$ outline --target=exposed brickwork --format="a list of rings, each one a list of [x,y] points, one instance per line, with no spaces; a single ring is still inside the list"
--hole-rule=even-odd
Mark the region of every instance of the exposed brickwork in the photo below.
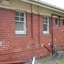
[[[3,43],[3,46],[0,46],[0,56],[0,62],[1,60],[4,61],[6,60],[7,61],[14,59],[12,60],[16,60],[20,59],[18,60],[22,59],[22,60],[27,58],[28,57],[29,58],[33,56],[36,56],[37,58],[41,56],[48,55],[49,55],[50,52],[44,47],[39,47],[39,45],[42,46],[44,44],[45,45],[50,49],[51,49],[49,45],[48,44],[49,42],[50,44],[52,39],[51,34],[51,17],[50,20],[50,34],[46,35],[43,34],[43,17],[42,16],[37,14],[33,14],[33,19],[32,17],[33,25],[33,38],[32,40],[32,36],[31,32],[32,34],[31,29],[31,13],[26,12],[28,13],[26,15],[27,29],[27,34],[25,35],[16,35],[15,32],[15,11],[13,10],[8,9],[0,8],[0,41],[4,42]],[[64,37],[64,33],[63,35],[64,30],[64,26],[62,24],[62,20],[60,20],[60,26],[58,27],[55,26],[55,19],[54,22],[54,43],[58,45],[59,46],[63,45],[64,39],[63,40]],[[1,54],[5,54],[3,55],[1,55]],[[40,37],[40,42],[39,40]],[[40,26],[40,30],[39,28]]]
[[[60,20],[60,26],[57,27],[57,26],[55,26],[55,22],[54,22],[54,43],[57,44],[58,47],[58,49],[61,49],[62,46],[63,46],[64,43],[64,39],[63,39],[64,38],[64,27],[62,22],[63,20]],[[55,20],[54,20],[55,21]]]

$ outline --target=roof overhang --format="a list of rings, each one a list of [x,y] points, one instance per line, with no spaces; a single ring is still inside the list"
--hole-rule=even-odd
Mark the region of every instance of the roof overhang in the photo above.
[[[64,13],[64,9],[58,7],[47,3],[41,1],[31,0],[20,0],[28,3],[29,3],[42,7],[53,10],[59,12]]]

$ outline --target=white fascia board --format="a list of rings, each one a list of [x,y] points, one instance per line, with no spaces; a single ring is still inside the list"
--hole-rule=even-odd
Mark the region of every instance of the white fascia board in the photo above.
[[[34,1],[28,0],[20,0],[28,3],[30,3],[36,5],[49,9],[59,12],[64,13],[64,10],[60,8],[47,4],[43,2],[36,1],[32,0]]]

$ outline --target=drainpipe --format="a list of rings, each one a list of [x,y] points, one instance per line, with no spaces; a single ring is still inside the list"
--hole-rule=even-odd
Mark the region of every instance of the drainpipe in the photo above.
[[[54,52],[53,47],[53,14],[51,15],[51,19],[52,31],[51,35],[52,37],[52,56]]]
[[[60,18],[64,18],[64,17],[59,15],[53,14],[51,14],[51,19],[52,31],[51,35],[52,39],[52,56],[54,53],[53,47],[54,45],[54,31],[53,33],[54,29],[53,31],[54,27],[53,20],[53,16],[57,16],[59,19],[60,21]]]
[[[41,46],[40,43],[40,18],[39,9],[39,5],[38,7],[38,36],[39,48]]]
[[[32,7],[32,3],[31,5],[31,37],[33,40],[33,18]]]
[[[32,12],[32,3],[31,6],[31,32],[32,44],[32,56],[33,58],[35,53],[34,50],[35,46],[34,45],[34,40],[33,29],[33,16],[34,16]]]
[[[35,48],[34,44],[34,40],[33,29],[33,16],[34,16],[32,12],[32,3],[31,5],[31,32],[32,44],[32,50],[33,48],[32,52],[32,56],[33,60],[32,59],[32,64],[36,64],[35,63],[36,60],[34,55],[35,53],[34,48]]]

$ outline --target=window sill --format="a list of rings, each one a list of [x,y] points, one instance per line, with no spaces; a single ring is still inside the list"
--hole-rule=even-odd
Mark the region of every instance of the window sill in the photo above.
[[[59,25],[56,25],[56,27],[59,27]]]
[[[50,33],[48,32],[43,32],[44,35],[48,35]]]
[[[15,34],[18,35],[26,35],[26,32],[22,31],[15,31]]]
[[[52,36],[48,33],[49,34],[45,34],[43,33],[44,36]]]
[[[24,36],[23,37],[27,35],[28,34],[14,34],[18,37]]]

